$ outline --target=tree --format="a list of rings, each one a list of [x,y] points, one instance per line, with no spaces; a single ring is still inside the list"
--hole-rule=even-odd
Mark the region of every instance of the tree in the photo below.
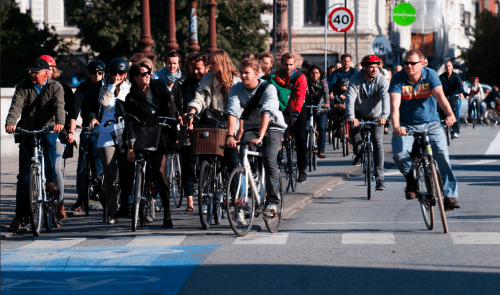
[[[52,32],[54,28],[50,29],[45,25],[43,29],[39,29],[30,16],[30,10],[23,14],[20,10],[14,0],[6,0],[0,7],[0,33],[1,75],[1,87],[13,87],[27,76],[25,70],[34,59],[41,55],[47,54],[55,56],[58,53],[64,52],[67,48],[68,44],[61,41],[56,34]]]
[[[90,6],[79,0],[70,0],[67,5],[69,15],[79,28],[82,45],[91,47],[91,54],[107,63],[112,59],[118,57],[127,58],[140,50],[139,42],[141,31],[141,0],[93,0]],[[249,52],[255,53],[264,51],[266,35],[262,33],[266,26],[259,20],[260,14],[271,11],[272,7],[261,0],[218,0],[217,13],[217,47],[224,50],[235,60],[239,60],[242,53]],[[165,47],[167,36],[168,2],[163,0],[150,0],[151,32],[154,43],[151,50],[158,56],[157,67],[162,68],[161,58],[167,53]],[[186,56],[189,37],[189,19],[190,11],[189,0],[178,0],[176,4],[176,36],[181,56]],[[209,39],[208,13],[207,0],[200,1],[198,3],[197,15],[198,25],[198,41],[203,53],[208,47]]]
[[[500,81],[500,73],[498,70],[498,66],[500,63],[500,55],[498,55],[498,48],[500,48],[500,39],[497,37],[500,36],[500,18],[495,16],[490,11],[486,10],[476,16],[476,27],[474,31],[474,40],[470,48],[464,51],[461,56],[465,60],[465,65],[468,69],[469,76],[476,76],[480,77],[481,82],[492,85],[497,85]]]

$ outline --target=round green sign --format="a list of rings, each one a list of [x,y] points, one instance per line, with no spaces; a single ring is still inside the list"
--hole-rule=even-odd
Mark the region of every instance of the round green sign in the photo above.
[[[405,26],[409,25],[415,21],[416,17],[416,12],[414,8],[411,4],[407,3],[399,3],[394,9],[392,15],[394,20],[398,25]]]

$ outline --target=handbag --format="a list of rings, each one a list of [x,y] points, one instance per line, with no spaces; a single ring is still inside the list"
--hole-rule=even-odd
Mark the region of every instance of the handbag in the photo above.
[[[126,147],[124,143],[124,139],[123,137],[125,129],[125,121],[124,117],[118,117],[117,119],[117,123],[112,126],[114,130],[110,132],[111,135],[113,139],[114,143],[116,147],[119,151],[121,153],[126,153]]]

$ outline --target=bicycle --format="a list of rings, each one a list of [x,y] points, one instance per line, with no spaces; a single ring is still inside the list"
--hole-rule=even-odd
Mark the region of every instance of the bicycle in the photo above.
[[[469,109],[464,119],[465,119],[466,123],[470,124],[469,123],[468,121],[470,120],[474,130],[475,128],[478,117],[478,107],[477,100],[475,99],[470,97],[469,99],[473,99],[472,103],[469,105]]]
[[[313,169],[316,170],[317,164],[318,151],[317,140],[317,131],[314,122],[313,109],[321,110],[321,107],[313,105],[306,105],[308,112],[309,119],[308,120],[308,125],[306,129],[307,131],[307,145],[308,153],[309,171],[310,173]]]
[[[96,138],[99,136],[99,132],[92,131],[87,127],[77,126],[77,129],[81,129],[82,134],[88,136],[84,143],[80,143],[81,147],[83,147],[83,161],[85,164],[85,179],[84,188],[85,196],[83,205],[85,208],[85,212],[86,216],[89,216],[90,206],[90,199],[99,200],[103,208],[103,221],[106,222],[107,215],[107,211],[106,202],[103,183],[103,178],[97,179],[91,175],[90,158],[89,151],[92,145],[92,137]]]
[[[288,193],[290,189],[294,192],[296,191],[297,183],[298,172],[297,161],[297,156],[294,135],[293,126],[289,126],[285,131],[284,137],[281,148],[278,154],[278,162],[280,170],[280,184],[283,192]]]
[[[367,199],[370,200],[372,193],[372,189],[375,183],[374,163],[373,156],[373,145],[371,137],[372,127],[373,126],[379,125],[379,123],[374,121],[366,121],[362,122],[360,121],[359,123],[361,127],[362,141],[362,169],[364,176],[365,185],[367,185]]]
[[[410,156],[412,164],[411,170],[418,184],[417,189],[417,195],[425,223],[428,230],[432,230],[434,226],[434,210],[433,208],[436,204],[436,198],[440,212],[444,233],[449,233],[448,229],[443,200],[443,196],[444,192],[442,179],[437,165],[433,157],[432,150],[429,137],[428,132],[434,129],[443,127],[439,124],[431,128],[422,131],[410,130],[406,134],[415,137],[415,141]]]
[[[247,235],[252,226],[254,218],[265,212],[265,172],[261,152],[249,150],[250,142],[239,142],[241,155],[243,160],[243,167],[237,167],[230,173],[227,190],[227,212],[230,225],[236,235],[241,236]],[[282,197],[273,217],[264,217],[265,224],[269,232],[274,233],[278,232],[284,212],[284,202]],[[280,187],[280,195],[282,196],[281,185]]]
[[[53,226],[58,226],[56,216],[55,218],[58,193],[50,193],[41,187],[46,183],[45,170],[45,163],[43,151],[43,148],[40,141],[39,134],[53,133],[53,126],[47,126],[40,130],[31,130],[33,131],[17,128],[16,129],[15,135],[33,135],[33,139],[34,143],[33,148],[33,155],[30,162],[28,195],[29,209],[29,217],[32,231],[35,237],[41,235],[42,222],[47,232],[51,232]]]
[[[175,153],[175,154],[167,154],[166,172],[167,178],[170,188],[170,194],[174,202],[174,204],[178,209],[182,204],[183,194],[182,179],[181,166],[181,162],[179,154]]]

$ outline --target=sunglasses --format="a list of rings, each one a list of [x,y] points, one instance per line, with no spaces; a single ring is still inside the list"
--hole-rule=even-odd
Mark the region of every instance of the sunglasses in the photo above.
[[[414,66],[419,63],[421,63],[421,61],[416,62],[412,62],[406,61],[402,63],[407,66],[410,65]]]
[[[118,74],[119,75],[123,75],[127,73],[123,71],[111,71],[110,74],[111,75],[113,76]]]
[[[149,72],[140,73],[136,76],[140,76],[144,77],[148,75],[151,75],[151,71],[147,71]]]
[[[91,75],[101,75],[105,74],[101,71],[95,71],[91,72]]]

